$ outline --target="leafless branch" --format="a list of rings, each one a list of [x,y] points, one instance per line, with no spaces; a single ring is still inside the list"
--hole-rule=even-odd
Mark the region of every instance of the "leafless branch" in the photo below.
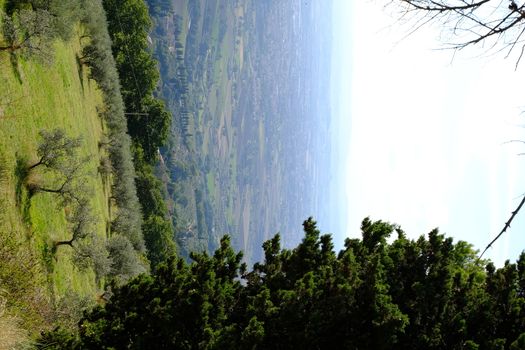
[[[437,23],[443,28],[441,33],[446,33],[450,40],[444,40],[445,48],[457,50],[476,45],[481,45],[488,51],[501,47],[508,49],[507,56],[511,54],[517,46],[524,43],[523,36],[525,29],[525,3],[518,3],[514,0],[504,0],[497,2],[489,0],[392,0],[387,6],[397,4],[396,9],[398,21],[411,24],[407,32],[408,37],[423,26],[432,23]],[[518,56],[518,63],[523,53],[523,47]]]
[[[514,140],[510,140],[503,143],[503,144],[516,143],[521,143],[525,144],[525,141],[524,140],[520,140],[516,139]]]
[[[421,10],[438,12],[455,11],[461,11],[473,9],[479,7],[484,4],[489,2],[491,0],[484,0],[477,2],[469,3],[471,4],[466,3],[463,5],[447,5],[448,1],[419,0],[402,0],[402,1],[416,8]]]
[[[480,253],[479,259],[481,259],[484,254],[500,237],[509,227],[510,229],[510,225],[514,218],[520,210],[521,209],[525,202],[525,194],[518,206],[512,213],[512,214],[509,219],[505,224],[503,228],[499,234],[488,244],[481,254]]]

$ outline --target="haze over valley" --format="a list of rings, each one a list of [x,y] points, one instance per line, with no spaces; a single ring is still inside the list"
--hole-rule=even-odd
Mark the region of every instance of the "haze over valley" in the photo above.
[[[155,26],[151,34],[155,55],[160,60],[161,82],[160,95],[166,100],[174,118],[168,146],[161,149],[163,164],[162,170],[170,200],[176,239],[186,253],[192,250],[213,249],[222,235],[227,233],[232,236],[235,247],[244,251],[249,261],[261,259],[263,241],[280,232],[285,246],[290,247],[298,243],[302,235],[301,223],[310,216],[315,217],[321,228],[342,232],[333,208],[333,197],[338,195],[337,160],[335,156],[331,105],[332,9],[330,2],[318,1],[200,1],[174,2],[174,11],[168,15],[151,5]]]

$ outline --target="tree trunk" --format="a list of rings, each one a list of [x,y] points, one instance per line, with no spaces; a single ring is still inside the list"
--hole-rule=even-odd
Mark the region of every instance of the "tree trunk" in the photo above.
[[[22,45],[12,45],[8,46],[0,46],[0,51],[6,51],[13,52],[17,50],[22,48]]]
[[[42,159],[40,160],[36,163],[28,167],[28,170],[32,170],[34,168],[43,164]]]
[[[52,189],[40,187],[37,187],[37,191],[41,192],[45,192],[59,194],[65,193],[64,192],[62,187],[58,189]]]
[[[72,244],[74,240],[74,238],[73,238],[69,240],[59,241],[58,241],[54,243],[55,247],[58,247],[62,245],[67,245],[71,247],[73,247]]]
[[[82,65],[89,66],[89,63],[90,61],[87,55],[83,55],[85,56],[77,56],[78,62]]]

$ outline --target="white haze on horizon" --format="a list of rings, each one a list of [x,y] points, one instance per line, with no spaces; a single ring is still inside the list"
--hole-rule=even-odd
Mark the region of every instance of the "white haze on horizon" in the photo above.
[[[515,155],[525,151],[525,145],[505,142],[514,139],[525,139],[523,126],[525,119],[520,113],[525,109],[525,98],[522,93],[523,67],[514,72],[514,62],[501,57],[487,58],[459,52],[452,62],[452,52],[432,50],[439,47],[438,30],[426,28],[401,41],[406,29],[396,23],[377,2],[339,0],[334,2],[333,16],[332,85],[333,117],[339,124],[336,141],[343,150],[346,179],[340,186],[345,195],[341,195],[341,203],[348,202],[345,237],[359,237],[359,223],[366,216],[400,224],[410,238],[415,238],[437,227],[448,236],[471,243],[481,251],[500,231],[525,192],[525,157]],[[500,265],[507,259],[515,260],[525,246],[525,209],[515,219],[511,227],[485,255]],[[339,244],[343,237],[336,237]]]

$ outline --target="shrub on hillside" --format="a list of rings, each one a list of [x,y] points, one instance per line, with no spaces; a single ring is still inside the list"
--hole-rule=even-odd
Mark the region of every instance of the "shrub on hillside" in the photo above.
[[[73,262],[75,266],[81,270],[85,270],[91,268],[95,273],[97,280],[99,280],[108,275],[110,271],[112,262],[105,245],[105,240],[94,234],[78,242],[75,246],[73,257]]]
[[[148,271],[140,259],[129,240],[125,237],[121,235],[114,235],[107,241],[107,249],[112,262],[109,274],[109,276],[117,280],[117,282],[123,282],[139,274]]]

